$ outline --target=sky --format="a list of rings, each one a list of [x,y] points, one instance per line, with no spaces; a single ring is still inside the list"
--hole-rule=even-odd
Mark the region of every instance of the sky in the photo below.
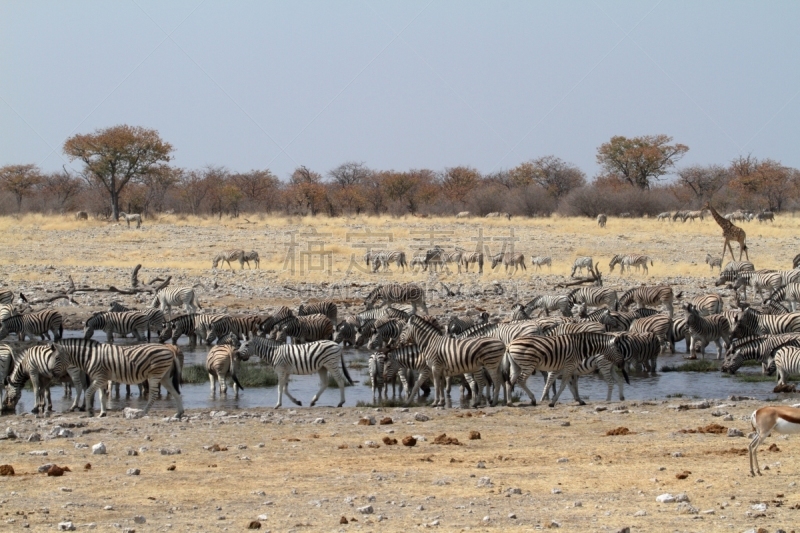
[[[46,171],[81,167],[61,152],[66,138],[123,123],[155,129],[175,148],[173,164],[187,169],[219,164],[235,172],[266,168],[285,180],[299,164],[324,174],[345,161],[359,161],[374,169],[435,169],[468,164],[485,173],[511,168],[533,158],[552,154],[580,167],[590,178],[597,174],[596,148],[615,135],[667,134],[691,149],[678,165],[725,164],[741,154],[772,159],[800,169],[800,39],[798,2],[684,1],[439,1],[237,1],[0,1],[0,165],[35,163]]]

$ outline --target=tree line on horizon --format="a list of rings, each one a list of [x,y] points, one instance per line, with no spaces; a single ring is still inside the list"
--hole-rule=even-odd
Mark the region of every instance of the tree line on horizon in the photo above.
[[[260,212],[293,215],[451,215],[465,211],[479,217],[491,212],[506,212],[516,216],[549,216],[554,213],[571,216],[615,215],[625,211],[639,217],[677,209],[696,209],[709,200],[721,210],[736,209],[783,211],[797,208],[800,197],[800,171],[770,159],[741,156],[726,164],[676,166],[690,148],[663,134],[634,137],[615,136],[597,148],[596,158],[601,170],[590,182],[580,168],[553,155],[532,159],[507,170],[484,174],[469,166],[401,171],[372,169],[362,162],[348,161],[324,173],[299,165],[287,181],[282,181],[268,169],[233,172],[220,165],[188,170],[171,166],[173,147],[154,130],[124,124],[68,138],[62,149],[69,160],[81,162],[82,171],[45,173],[32,163],[0,167],[0,215],[25,212],[60,213],[85,211],[97,217],[117,219],[120,211],[150,216],[165,212],[237,217],[242,213]]]

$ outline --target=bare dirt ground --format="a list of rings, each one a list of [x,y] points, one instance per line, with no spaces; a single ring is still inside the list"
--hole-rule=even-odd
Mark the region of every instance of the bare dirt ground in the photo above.
[[[531,530],[560,527],[566,531],[728,531],[796,529],[800,515],[794,439],[770,438],[760,452],[764,477],[749,478],[745,437],[727,437],[728,427],[750,433],[749,416],[760,402],[713,399],[705,409],[677,409],[684,399],[575,406],[566,399],[556,407],[487,408],[480,410],[308,408],[219,413],[191,409],[182,421],[165,421],[168,410],[140,420],[125,420],[118,411],[106,419],[89,419],[75,412],[37,421],[31,415],[3,418],[0,423],[20,438],[0,440],[0,464],[10,464],[17,475],[0,477],[0,523],[7,529],[54,530],[59,522],[70,521],[79,529],[162,531],[244,530],[256,519],[265,531],[395,531],[427,526],[447,530]],[[713,276],[703,261],[707,251],[719,256],[722,231],[712,222],[675,224],[644,220],[610,220],[605,230],[584,219],[544,219],[501,221],[438,219],[302,219],[256,218],[233,220],[169,219],[146,221],[142,230],[94,221],[79,223],[67,217],[0,218],[0,277],[3,287],[40,299],[65,288],[68,274],[80,285],[128,287],[131,267],[142,263],[142,280],[172,274],[174,285],[204,284],[197,292],[205,310],[260,312],[327,296],[356,312],[368,291],[381,281],[415,281],[426,284],[433,314],[462,313],[477,306],[504,317],[512,304],[542,292],[554,293],[577,255],[593,255],[601,266],[606,284],[619,290],[642,283],[669,282],[688,296],[714,290]],[[526,255],[552,255],[553,273],[532,270],[511,277],[487,264],[483,276],[471,274],[373,274],[357,269],[366,246],[381,244],[411,252],[437,244],[474,249],[480,241],[494,253],[508,237]],[[747,223],[750,258],[758,267],[789,268],[798,247],[799,220],[782,216],[772,225]],[[71,327],[79,327],[90,311],[105,308],[113,298],[142,307],[149,298],[77,292],[78,306],[56,302]],[[261,270],[210,270],[214,252],[235,247],[258,250],[262,256]],[[648,253],[655,259],[649,276],[608,274],[608,262],[613,253]],[[47,462],[71,468],[60,478],[37,472]],[[391,417],[392,425],[356,425],[362,416]],[[656,503],[657,495],[686,493],[687,502]],[[413,447],[383,442],[415,435],[424,437]],[[717,423],[724,433],[682,433]],[[441,434],[457,438],[460,444],[434,444]],[[93,455],[90,446],[103,441],[108,454]],[[607,431],[625,427],[629,434],[606,436]],[[55,438],[57,425],[73,436]],[[41,435],[41,442],[27,442],[32,432]],[[215,452],[203,448],[215,444],[227,450]],[[470,440],[471,431],[480,432],[480,439]],[[431,419],[416,421],[416,412]]]

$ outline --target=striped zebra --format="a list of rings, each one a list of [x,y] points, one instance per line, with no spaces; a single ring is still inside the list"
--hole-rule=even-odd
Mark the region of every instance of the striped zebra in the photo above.
[[[746,287],[752,287],[754,291],[761,298],[762,302],[766,299],[762,293],[766,289],[770,294],[776,291],[785,284],[782,273],[778,271],[770,272],[740,272],[735,281],[733,287],[736,292],[745,287],[745,299],[746,297]]]
[[[674,222],[680,219],[685,222],[685,219],[687,211],[683,210],[680,210],[675,212],[672,216],[672,221]]]
[[[127,307],[114,300],[109,307],[108,312],[139,312],[148,316],[149,321],[148,326],[148,336],[151,329],[155,330],[159,334],[164,327],[166,322],[166,319],[163,313],[160,309],[152,308],[141,310]]]
[[[666,220],[668,221],[672,218],[672,213],[670,212],[662,212],[657,215],[657,220],[660,221]]]
[[[592,273],[594,269],[594,265],[592,257],[584,256],[579,257],[574,261],[571,273],[571,277],[575,276],[576,272],[583,272],[583,269],[587,269],[589,273]]]
[[[605,326],[607,331],[612,332],[619,332],[628,330],[633,322],[638,319],[658,314],[658,311],[648,308],[640,308],[633,311],[621,312],[615,312],[604,308],[601,313],[597,318],[597,321]]]
[[[515,274],[521,266],[523,270],[527,270],[524,254],[511,252],[503,252],[495,255],[491,257],[492,262],[491,267],[493,269],[501,263],[504,265],[505,272],[508,273],[509,267],[513,266],[514,270],[511,275]]]
[[[393,282],[392,284],[380,285],[371,291],[365,299],[365,304],[368,310],[374,308],[380,300],[382,307],[387,307],[392,304],[397,303],[409,303],[412,307],[412,314],[416,314],[417,310],[417,306],[420,306],[424,313],[428,314],[428,310],[425,301],[425,292],[419,285],[412,283],[399,284]]]
[[[693,298],[688,302],[694,307],[701,316],[705,316],[715,314],[721,314],[724,307],[722,297],[717,294],[707,294],[703,295],[700,295]]]
[[[417,316],[411,316],[400,342],[413,342],[417,344],[431,372],[435,390],[434,406],[449,404],[449,398],[445,399],[445,377],[449,375],[471,374],[485,368],[492,378],[493,388],[492,405],[496,405],[502,380],[500,373],[500,364],[505,348],[504,343],[498,339],[482,337],[478,338],[454,339],[442,335],[434,326]],[[473,400],[472,405],[476,407],[480,397],[476,385],[472,383]],[[419,381],[410,396],[415,397],[419,387]]]
[[[390,251],[372,252],[370,257],[373,263],[372,266],[372,272],[376,272],[382,267],[383,271],[387,271],[390,263],[395,263],[397,267],[401,268],[401,271],[404,272],[408,265],[406,259],[406,252],[394,250],[396,251]]]
[[[284,393],[297,405],[303,405],[300,401],[294,398],[288,390],[288,382],[291,374],[306,375],[318,373],[320,380],[320,389],[313,398],[310,405],[314,406],[318,399],[328,386],[328,373],[332,375],[338,384],[340,392],[339,408],[345,403],[345,382],[354,385],[344,364],[343,349],[332,341],[319,341],[301,345],[284,345],[272,340],[257,337],[242,344],[238,351],[241,357],[259,356],[268,366],[273,368],[278,378],[279,398],[275,408],[279,408],[282,404],[282,398]]]
[[[549,316],[549,311],[560,311],[563,316],[572,317],[572,301],[569,295],[542,295],[535,297],[526,304],[524,309],[525,313],[530,316],[535,309],[540,309],[544,312],[545,316]]]
[[[512,215],[506,212],[490,212],[485,215],[485,218],[505,218],[510,221],[511,216]]]
[[[597,223],[599,227],[603,228],[606,226],[607,222],[607,215],[600,213],[602,214],[598,214],[597,219]]]
[[[674,292],[670,286],[662,285],[660,286],[643,286],[630,289],[621,295],[617,303],[619,308],[625,311],[634,303],[639,307],[656,306],[661,305],[668,313],[671,320],[674,312],[673,307]]]
[[[329,300],[323,300],[323,301],[311,303],[301,304],[298,309],[298,316],[305,316],[315,314],[322,314],[326,316],[335,324],[337,323],[338,309],[336,304]]]
[[[468,316],[464,318],[460,318],[456,316],[451,316],[448,321],[446,332],[450,335],[457,335],[473,326],[486,323],[489,321],[489,315],[486,311],[481,311],[473,316]]]
[[[373,396],[373,404],[380,403],[382,400],[384,385],[385,366],[387,362],[387,358],[385,354],[381,353],[372,353],[368,360],[368,369]]]
[[[796,268],[800,267],[800,254],[798,254],[793,258],[792,263],[792,268],[794,269],[798,269]]]
[[[464,267],[466,272],[468,273],[470,264],[476,264],[478,267],[478,273],[481,274],[483,273],[484,260],[484,254],[480,252],[463,252],[461,258],[461,262]]]
[[[547,256],[531,256],[531,265],[536,267],[537,270],[541,270],[542,266],[547,266],[550,271],[552,268],[552,261],[551,257]]]
[[[294,316],[293,310],[285,306],[281,306],[272,314],[262,319],[259,328],[262,335],[269,335],[277,324],[278,324],[290,317]]]
[[[260,257],[257,251],[253,251],[247,252],[243,252],[241,259],[241,263],[248,263],[248,269],[251,268],[250,264],[251,260],[255,265],[255,269],[260,269]]]
[[[245,360],[237,351],[237,347],[227,344],[218,344],[210,349],[207,355],[206,362],[206,370],[209,376],[211,395],[212,399],[215,396],[218,382],[219,386],[220,395],[227,395],[227,378],[231,378],[234,393],[234,397],[238,398],[239,390],[243,390],[237,376],[240,361]]]
[[[619,375],[615,372],[614,367],[619,365],[620,361],[624,361],[624,357],[620,354],[609,353],[611,354],[598,354],[589,356],[582,359],[568,383],[571,392],[574,398],[579,396],[577,385],[577,381],[579,376],[592,374],[598,372],[607,384],[608,388],[606,401],[610,403],[613,392],[614,385],[617,384],[619,389],[619,397],[620,401],[624,401],[623,382]],[[551,382],[548,380],[549,387],[543,395],[543,402],[545,397],[549,399],[549,391],[555,392],[557,374],[553,372],[554,376]]]
[[[211,322],[206,329],[205,343],[209,345],[216,339],[219,339],[218,344],[225,337],[229,335],[233,335],[244,340],[256,336],[259,328],[259,317],[253,315],[237,317],[226,315],[222,316]]]
[[[356,342],[357,324],[352,323],[347,320],[344,320],[337,325],[334,330],[333,341],[346,347],[349,346],[357,347]]]
[[[691,342],[690,353],[690,359],[696,359],[697,346],[699,342],[701,349],[713,341],[718,347],[717,360],[722,358],[723,349],[720,339],[722,339],[727,347],[730,343],[731,335],[730,326],[724,315],[719,314],[703,317],[691,303],[685,306],[686,314],[686,329]]]
[[[126,221],[128,228],[131,222],[136,222],[136,228],[140,228],[142,224],[142,218],[141,214],[134,213],[130,214],[124,212],[120,212],[118,216]]]
[[[193,346],[197,344],[197,340],[205,341],[206,335],[209,330],[212,323],[227,316],[223,314],[197,314],[193,313],[179,316],[167,322],[159,338],[159,342],[163,343],[171,338],[174,346],[182,335],[186,335],[189,339],[190,345]]]
[[[691,220],[693,223],[698,217],[701,221],[704,220],[704,212],[701,210],[696,210],[694,211],[687,211],[684,217],[684,222],[687,220]]]
[[[368,349],[375,350],[381,350],[387,347],[394,347],[395,343],[402,333],[404,328],[404,322],[398,319],[392,318],[384,318],[377,320],[374,324],[374,330],[367,345]]]
[[[685,342],[686,349],[689,349],[691,342],[686,325],[686,317],[674,317],[670,329],[667,346],[673,356],[676,352],[676,343],[682,340]],[[701,352],[704,357],[704,352],[701,347]],[[730,327],[730,319],[729,322]]]
[[[725,270],[724,267],[714,285],[718,287],[726,284],[730,284],[729,288],[733,288],[733,285],[741,275],[746,277],[754,274],[754,271],[745,271]],[[758,272],[774,272],[774,270],[762,270]],[[744,297],[746,298],[746,287],[745,285]]]
[[[770,211],[763,211],[759,213],[758,213],[755,218],[760,222],[765,222],[768,220],[774,223],[774,213]]]
[[[511,320],[514,321],[530,320],[531,316],[527,313],[523,304],[517,303],[512,306],[511,311]]]
[[[544,391],[548,391],[556,377],[560,377],[562,381],[549,405],[553,407],[566,386],[570,382],[585,358],[600,354],[606,356],[621,368],[626,381],[629,381],[623,367],[624,362],[617,346],[618,340],[615,335],[598,333],[582,333],[550,337],[532,336],[519,337],[507,345],[506,351],[511,363],[510,381],[511,385],[518,384],[529,396],[532,405],[536,405],[535,397],[526,384],[528,377],[537,370],[550,372]],[[585,406],[578,394],[576,386],[573,390],[576,401]],[[540,401],[544,400],[544,394]]]
[[[623,356],[629,371],[635,370],[656,373],[657,369],[657,359],[661,352],[662,347],[661,343],[656,334],[652,333],[640,333],[622,332],[617,334],[618,342],[618,347]]]
[[[426,262],[426,254],[422,253],[416,253],[412,258],[409,267],[412,272],[417,272],[419,267],[423,271],[427,271],[428,266]]]
[[[759,313],[750,307],[741,312],[731,334],[732,339],[737,339],[748,336],[755,335],[771,335],[783,333],[800,333],[800,312],[778,315],[768,315]]]
[[[233,270],[231,263],[233,261],[238,261],[240,265],[240,269],[243,269],[244,260],[243,259],[245,252],[240,249],[235,249],[231,250],[227,250],[216,255],[213,260],[212,265],[212,269],[216,269],[218,265],[223,262],[227,263],[230,269]]]
[[[293,344],[302,344],[310,342],[333,339],[333,324],[327,316],[319,314],[305,316],[295,317],[291,317],[283,321],[276,327],[275,336],[275,340],[280,343],[286,343],[288,337],[291,337]]]
[[[571,290],[567,295],[571,304],[571,307],[582,304],[588,307],[597,307],[604,306],[610,309],[615,308],[617,303],[617,292],[609,288],[593,287],[582,287]]]
[[[1,405],[5,394],[5,390],[6,378],[9,377],[15,365],[16,359],[13,349],[8,344],[0,344],[0,403]]]
[[[455,264],[460,275],[463,256],[463,250],[456,249],[454,252],[448,252],[439,246],[435,246],[426,252],[425,261],[426,265],[434,272],[436,272],[437,268],[447,268],[447,264]]]
[[[609,266],[612,273],[616,264],[620,264],[620,273],[624,273],[625,269],[627,268],[630,275],[632,268],[636,268],[637,272],[641,268],[643,269],[645,276],[649,274],[647,262],[653,267],[653,260],[649,256],[643,255],[632,255],[615,255],[611,260]]]
[[[518,337],[536,335],[540,335],[542,331],[542,326],[534,321],[528,322],[502,323],[487,323],[476,325],[457,335],[455,339],[464,339],[484,337],[490,337],[497,338],[506,345]]]
[[[768,362],[768,366],[775,366],[778,378],[777,386],[785,385],[788,378],[792,375],[800,374],[800,348],[793,346],[783,346],[778,348]]]
[[[554,336],[581,333],[606,333],[606,329],[604,325],[598,322],[586,321],[588,322],[568,322],[556,325],[552,327],[548,328],[543,331],[543,336]]]
[[[414,398],[411,395],[411,391],[416,383],[420,384],[419,389],[424,391],[428,388],[427,383],[431,378],[430,370],[425,359],[420,353],[419,347],[415,344],[410,344],[386,351],[386,363],[384,366],[384,375],[383,379],[384,383],[394,382],[395,375],[401,382],[401,395],[411,402]],[[415,372],[417,376],[416,381],[412,380]]]
[[[0,304],[12,304],[13,302],[13,294],[11,291],[3,290],[1,291],[0,292]]]
[[[8,383],[5,400],[2,406],[2,413],[13,413],[20,398],[23,386],[30,378],[36,403],[32,412],[36,414],[43,414],[47,411],[52,411],[52,403],[49,390],[52,380],[58,380],[67,375],[67,363],[64,354],[56,344],[51,343],[44,345],[32,346],[23,352],[20,361],[14,368],[8,378]]]
[[[16,314],[24,314],[16,310],[13,305],[5,304],[0,304],[0,321],[4,320]]]
[[[800,347],[800,334],[792,333],[785,334],[749,336],[734,340],[728,348],[725,359],[721,368],[722,372],[727,372],[734,375],[745,361],[756,360],[762,362],[762,373],[768,373],[769,358],[780,346],[793,346]]]
[[[113,345],[114,339],[113,333],[116,333],[124,337],[129,333],[133,334],[138,342],[145,341],[144,331],[148,332],[146,341],[150,341],[149,328],[149,318],[146,314],[138,312],[129,311],[127,312],[101,312],[95,313],[85,322],[83,333],[84,339],[91,339],[96,330],[100,330],[106,333],[108,343]]]
[[[671,326],[672,320],[669,316],[662,314],[656,314],[634,320],[631,324],[629,331],[633,333],[653,333],[657,335],[663,347],[669,346],[671,339]]]
[[[772,302],[788,302],[791,306],[791,310],[792,312],[796,311],[798,302],[800,304],[800,283],[790,283],[774,291],[765,301],[766,305]]]
[[[13,315],[3,320],[0,327],[0,339],[7,337],[9,333],[16,333],[20,342],[25,341],[27,336],[33,339],[34,335],[40,336],[41,340],[50,340],[49,332],[53,332],[53,337],[56,341],[60,340],[63,334],[63,322],[62,315],[58,312],[50,309],[37,312],[20,315]]]
[[[730,261],[722,268],[721,272],[727,272],[731,271],[735,272],[748,271],[755,271],[754,263],[747,261]]]
[[[194,289],[194,287],[165,287],[157,292],[149,307],[153,308],[160,307],[161,311],[171,318],[171,310],[172,306],[183,306],[185,312],[188,314],[196,313],[197,309],[201,307],[197,301]]]
[[[707,253],[705,260],[705,263],[709,265],[712,272],[713,272],[714,267],[717,267],[721,273],[722,265],[722,258],[718,257],[714,257]]]

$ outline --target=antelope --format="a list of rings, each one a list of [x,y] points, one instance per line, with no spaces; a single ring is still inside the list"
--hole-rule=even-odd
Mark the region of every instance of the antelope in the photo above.
[[[748,446],[749,450],[750,468],[751,476],[755,476],[755,472],[762,476],[756,457],[757,450],[761,443],[773,432],[783,434],[800,433],[800,408],[784,406],[768,406],[755,410],[751,416],[751,424],[757,433]]]

